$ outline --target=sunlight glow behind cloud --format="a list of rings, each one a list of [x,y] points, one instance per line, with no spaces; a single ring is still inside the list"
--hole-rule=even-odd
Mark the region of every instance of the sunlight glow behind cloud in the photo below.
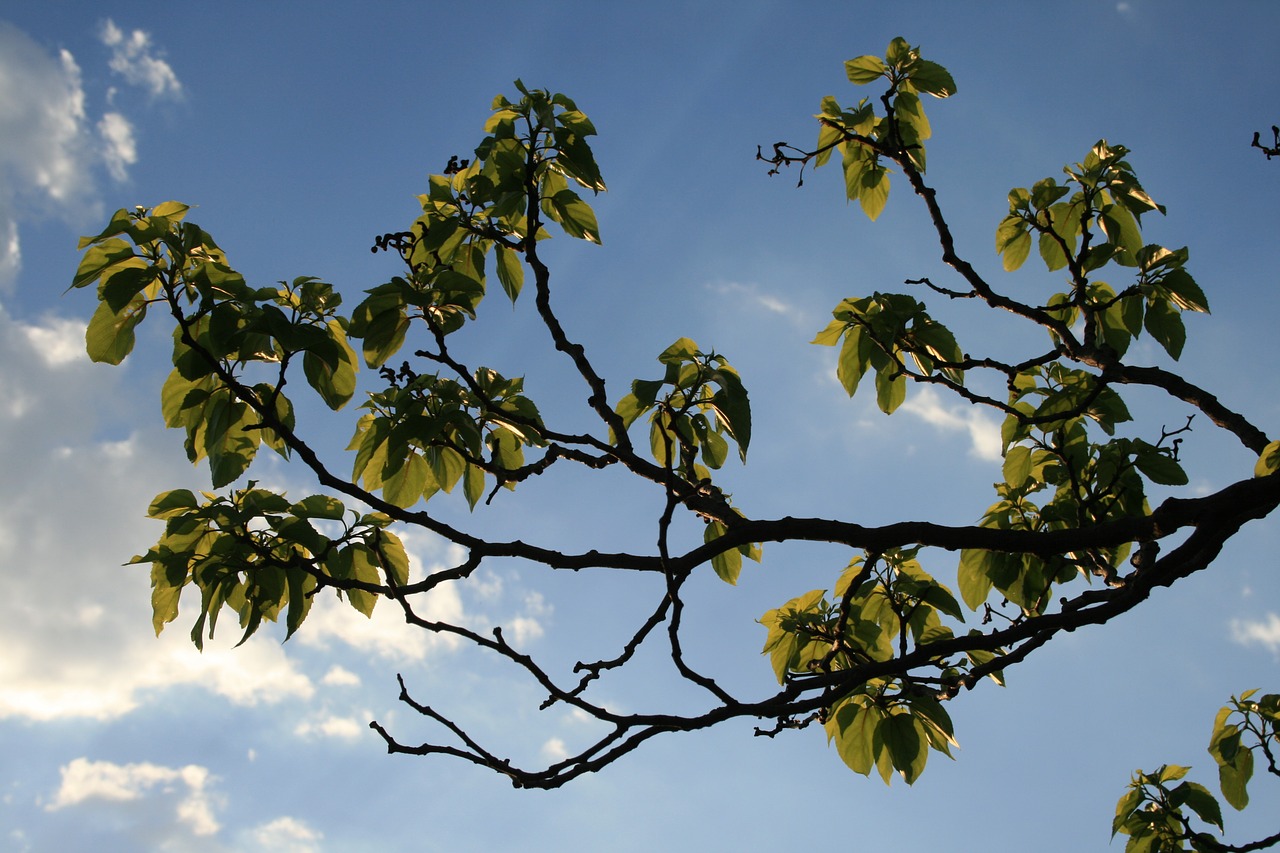
[[[232,652],[235,625],[202,655],[191,646],[185,627],[173,626],[156,641],[150,627],[147,569],[119,565],[159,532],[139,511],[165,483],[190,481],[191,471],[180,458],[164,459],[149,451],[160,430],[107,440],[94,435],[99,423],[121,409],[118,379],[83,356],[83,322],[54,318],[41,322],[19,322],[0,309],[0,466],[8,483],[22,483],[22,499],[12,501],[0,517],[0,565],[4,571],[6,595],[0,600],[0,644],[7,650],[0,660],[0,717],[46,720],[81,718],[112,720],[135,709],[146,692],[197,684],[239,706],[311,696],[315,688],[273,637],[256,638]],[[49,572],[57,572],[59,595],[49,595]]]

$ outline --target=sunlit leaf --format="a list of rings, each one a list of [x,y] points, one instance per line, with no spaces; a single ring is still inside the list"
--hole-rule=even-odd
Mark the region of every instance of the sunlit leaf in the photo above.
[[[884,63],[879,57],[872,55],[863,55],[845,62],[845,68],[849,81],[857,85],[863,85],[871,83],[885,75],[886,71]]]

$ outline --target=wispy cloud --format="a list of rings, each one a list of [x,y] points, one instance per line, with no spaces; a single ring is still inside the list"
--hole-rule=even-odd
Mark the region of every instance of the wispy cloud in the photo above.
[[[1280,657],[1280,616],[1275,613],[1269,613],[1265,619],[1260,621],[1256,620],[1236,619],[1231,621],[1231,629],[1232,639],[1239,644],[1249,646],[1262,646]]]
[[[709,285],[710,289],[719,294],[734,297],[753,309],[786,318],[794,322],[811,324],[805,311],[798,306],[755,284],[746,284],[738,282],[717,282]]]
[[[340,716],[332,714],[322,714],[302,721],[295,726],[294,733],[302,738],[329,738],[343,740],[354,740],[371,734],[367,722],[374,715],[367,713],[361,718]]]
[[[175,72],[152,43],[150,33],[135,29],[127,34],[108,18],[100,30],[100,40],[112,50],[109,68],[124,77],[128,83],[144,88],[154,97],[180,98],[184,89]]]
[[[984,460],[993,461],[1000,459],[1001,441],[999,423],[986,411],[962,401],[947,405],[936,391],[929,387],[912,388],[901,409],[922,419],[940,430],[947,432],[964,432],[969,435],[971,455]]]
[[[91,166],[93,159],[92,140],[86,129],[85,99],[79,68],[71,54],[64,50],[53,56],[16,28],[0,22],[0,79],[5,81],[4,97],[0,99],[0,272],[0,287],[11,285],[20,268],[21,256],[18,227],[19,220],[56,212],[68,212],[78,203],[84,203],[85,188],[92,186]]]
[[[87,108],[82,69],[68,50],[51,53],[17,28],[0,21],[0,80],[4,80],[4,92],[0,102],[0,292],[13,286],[21,267],[20,225],[24,222],[53,214],[71,221],[100,217],[100,204],[95,173],[103,169],[116,181],[124,181],[139,158],[134,125],[121,111],[107,111],[94,121]],[[155,97],[180,97],[183,88],[170,66],[157,56],[147,33],[137,30],[127,36],[108,20],[101,37],[112,49],[111,67],[133,84],[143,86]]]

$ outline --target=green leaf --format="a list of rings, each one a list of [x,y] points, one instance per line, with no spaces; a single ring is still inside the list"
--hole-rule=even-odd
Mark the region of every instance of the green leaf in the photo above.
[[[571,190],[563,189],[551,195],[542,197],[542,208],[549,217],[561,225],[565,232],[573,237],[599,244],[601,241],[596,216],[590,206]]]
[[[388,476],[384,476],[382,483],[383,498],[397,507],[410,508],[421,499],[429,483],[434,481],[431,476],[430,467],[425,459],[417,453],[410,452],[396,471]]]
[[[1162,300],[1155,300],[1148,303],[1143,326],[1174,360],[1179,359],[1185,343],[1186,337],[1185,327],[1178,311]]]
[[[1149,479],[1155,484],[1174,486],[1180,486],[1188,484],[1188,478],[1180,464],[1169,455],[1153,450],[1151,452],[1139,453],[1134,460],[1136,467]]]
[[[882,412],[891,415],[905,400],[907,382],[905,376],[894,373],[896,366],[892,366],[884,370],[878,371],[876,375],[877,403]]]
[[[341,520],[345,513],[345,507],[338,499],[327,495],[311,495],[292,505],[288,510],[294,515],[301,518],[316,518],[332,520]]]
[[[1247,785],[1253,775],[1254,763],[1252,750],[1245,748],[1236,751],[1231,762],[1219,765],[1219,783],[1224,798],[1235,810],[1243,810],[1249,803]]]
[[[834,727],[833,739],[840,757],[851,770],[864,776],[869,775],[875,764],[874,756],[875,734],[881,716],[877,709],[865,707],[855,702],[845,702],[837,708],[827,729],[830,733]]]
[[[853,396],[869,364],[872,342],[869,336],[865,335],[862,326],[851,325],[846,327],[843,344],[837,361],[837,376],[849,396]]]
[[[623,422],[624,428],[628,428],[641,415],[653,407],[653,402],[643,403],[634,392],[620,399],[615,409],[616,413],[620,416]]]
[[[514,303],[519,295],[523,286],[524,270],[519,253],[500,245],[496,247],[497,273],[500,283],[510,300]]]
[[[350,578],[369,584],[377,584],[381,582],[375,557],[365,545],[354,545],[345,552],[350,555]],[[378,600],[378,595],[359,589],[347,589],[346,594],[349,602],[353,608],[370,618]]]
[[[742,563],[742,553],[736,548],[730,548],[712,557],[712,566],[718,578],[734,586],[741,571]],[[720,521],[711,520],[704,529],[704,543],[710,543],[724,535],[726,529]]]
[[[1272,441],[1264,447],[1255,466],[1254,477],[1266,476],[1280,470],[1280,441]]]
[[[1043,231],[1038,238],[1038,246],[1041,257],[1049,271],[1055,271],[1066,266],[1067,257],[1058,238],[1053,234]]]
[[[395,585],[402,586],[408,583],[410,571],[410,561],[401,539],[388,530],[378,530],[375,536],[375,549],[380,558],[389,578]]]
[[[103,275],[99,299],[111,306],[112,310],[118,312],[124,310],[135,298],[157,280],[158,270],[154,267],[148,266],[140,262],[136,265],[119,265]]]
[[[255,422],[251,411],[245,404],[231,399],[229,393],[223,393],[213,398],[205,410],[206,424],[204,434],[203,451],[208,457],[213,488],[220,488],[239,478],[249,466],[255,455],[259,440],[259,431],[244,428]]]
[[[699,425],[705,423],[705,418],[701,421],[695,421],[695,428],[698,432],[702,459],[704,464],[711,469],[718,469],[722,467],[728,455],[728,444],[720,434]]]
[[[1112,825],[1112,838],[1116,835],[1125,824],[1130,816],[1144,801],[1143,791],[1139,785],[1130,787],[1117,803],[1115,814]]]
[[[190,210],[190,206],[181,202],[171,200],[162,203],[154,207],[150,212],[151,217],[161,217],[175,221],[180,221],[184,218],[186,213]]]
[[[1023,486],[1030,477],[1032,469],[1032,456],[1031,449],[1024,445],[1017,445],[1008,449],[1003,466],[1003,474],[1006,482],[1010,487],[1017,488]]]
[[[848,324],[845,320],[833,319],[823,330],[819,331],[811,343],[817,345],[833,346],[841,341],[841,337],[845,334]]]
[[[100,244],[91,246],[85,253],[73,278],[71,288],[81,288],[96,281],[107,271],[119,267],[131,267],[138,268],[146,266],[146,262],[135,254],[134,247],[122,239],[113,238],[104,240]]]
[[[86,351],[93,362],[119,364],[133,349],[135,342],[134,329],[146,314],[146,302],[140,299],[135,299],[117,313],[107,302],[100,302],[86,329]]]
[[[180,594],[187,581],[186,564],[185,558],[181,564],[181,571],[176,573],[170,571],[170,566],[163,562],[153,562],[151,571],[152,581],[152,591],[151,598],[153,614],[153,626],[156,636],[160,635],[165,625],[173,621],[178,614]],[[174,574],[180,575],[175,579]]]
[[[1209,313],[1207,299],[1202,290],[1189,273],[1182,269],[1172,269],[1159,282],[1161,286],[1169,292],[1173,298],[1174,303],[1183,310],[1188,310],[1203,313]]]
[[[1026,229],[1025,223],[1016,217],[1010,216],[1003,221],[997,230],[996,243],[997,252],[1002,256],[1002,263],[1005,271],[1010,272],[1017,270],[1025,261],[1029,254],[1032,242],[1030,234]]]
[[[433,447],[428,450],[427,456],[434,479],[445,492],[451,492],[453,488],[466,472],[468,464],[461,454],[451,448],[439,448]]]
[[[886,75],[886,68],[883,61],[879,57],[872,55],[863,55],[845,62],[845,68],[848,80],[856,85],[869,84]]]
[[[282,541],[294,543],[303,547],[313,556],[320,555],[331,545],[331,541],[317,530],[306,518],[291,516],[283,519],[273,525],[277,534]]]
[[[984,604],[993,588],[989,565],[993,555],[990,551],[975,549],[966,549],[961,551],[961,557],[958,570],[958,585],[961,596],[965,603],[971,610],[976,611]]]
[[[167,519],[185,515],[189,511],[198,508],[199,504],[194,494],[189,489],[178,489],[164,492],[156,496],[151,503],[147,512],[148,518]]]
[[[355,355],[347,342],[346,333],[336,320],[331,320],[326,328],[330,345],[325,351],[335,357],[325,358],[318,349],[308,349],[303,358],[304,373],[308,382],[320,395],[328,407],[336,411],[343,407],[354,395],[356,384],[356,364]]]
[[[751,438],[751,412],[748,394],[737,373],[730,369],[722,368],[714,373],[712,377],[722,387],[712,396],[712,402],[716,409],[718,418],[725,429],[738,444],[740,457],[744,462]]]
[[[908,42],[900,36],[892,39],[887,47],[885,57],[887,64],[891,66],[900,67],[916,58],[916,53]]]
[[[693,340],[687,337],[681,337],[667,348],[659,355],[657,360],[661,363],[669,365],[678,365],[696,360],[699,352],[697,345]]]
[[[370,290],[369,295],[354,311],[351,318],[350,335],[363,340],[363,354],[367,364],[372,368],[381,367],[402,345],[411,320],[406,313],[405,293],[411,289],[405,279],[397,278],[391,282]]]
[[[1108,205],[1103,207],[1099,217],[1099,223],[1110,242],[1124,250],[1132,259],[1143,247],[1139,226],[1132,213],[1122,205]]]
[[[939,98],[947,98],[956,93],[957,89],[955,82],[951,75],[942,65],[926,60],[917,60],[908,76],[908,78],[916,89]]]
[[[884,209],[890,189],[890,182],[887,169],[880,166],[873,166],[862,173],[860,190],[858,196],[860,204],[865,214],[870,220],[875,221]]]
[[[1224,827],[1220,804],[1204,786],[1193,782],[1184,782],[1171,791],[1171,800],[1184,804],[1193,810],[1202,820],[1215,826],[1221,831]]]
[[[475,507],[484,496],[485,482],[485,474],[482,468],[474,464],[467,464],[463,484],[465,496],[471,508]]]
[[[318,583],[314,577],[299,567],[288,567],[285,571],[288,595],[288,604],[286,614],[286,641],[294,634],[309,612],[313,598],[312,593]]]
[[[884,744],[895,768],[909,785],[913,784],[923,770],[928,756],[928,752],[916,722],[910,713],[899,713],[887,716],[877,727],[876,735]]]

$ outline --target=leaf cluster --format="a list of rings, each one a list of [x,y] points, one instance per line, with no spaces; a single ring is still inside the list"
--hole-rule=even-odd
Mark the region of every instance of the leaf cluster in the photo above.
[[[1201,783],[1182,781],[1191,768],[1177,765],[1164,765],[1151,773],[1137,771],[1117,805],[1111,833],[1127,835],[1126,853],[1161,853],[1190,850],[1205,853],[1264,849],[1280,842],[1280,834],[1241,846],[1228,845],[1192,827],[1191,816],[1224,832],[1222,809],[1216,797]],[[1220,792],[1227,803],[1237,810],[1245,809],[1249,801],[1247,786],[1254,773],[1255,753],[1262,755],[1269,774],[1280,778],[1274,751],[1280,744],[1280,694],[1266,694],[1254,700],[1257,690],[1251,690],[1231,699],[1216,715],[1208,748],[1218,767]]]
[[[200,595],[199,612],[191,632],[193,644],[202,649],[205,633],[212,640],[219,615],[224,607],[237,613],[244,643],[264,621],[276,621],[284,611],[287,640],[301,625],[321,584],[337,588],[354,609],[369,617],[384,584],[403,586],[409,582],[409,559],[400,538],[388,528],[392,519],[381,513],[355,513],[333,497],[314,495],[294,503],[251,482],[227,496],[204,492],[201,499],[186,488],[158,494],[147,511],[149,517],[165,521],[165,533],[150,550],[129,562],[151,564],[153,625],[157,634],[178,616],[180,596],[189,585]]]
[[[963,612],[953,593],[925,571],[916,557],[918,549],[910,548],[854,558],[846,567],[829,598],[825,589],[813,590],[765,613],[760,620],[768,632],[764,646],[780,684],[892,660],[897,654],[953,639],[954,631],[941,620],[944,616],[963,623]],[[931,748],[951,757],[950,747],[956,745],[952,723],[931,684],[956,684],[965,671],[990,657],[963,654],[939,657],[930,664],[939,672],[935,678],[871,677],[821,710],[827,733],[846,765],[865,776],[876,768],[887,784],[896,770],[910,785],[921,775]]]
[[[384,499],[397,507],[408,508],[440,491],[451,492],[461,479],[468,504],[473,508],[483,496],[487,474],[499,484],[513,489],[525,463],[524,448],[542,446],[541,421],[536,405],[523,394],[523,378],[506,379],[492,369],[479,368],[464,382],[437,374],[413,374],[406,365],[399,378],[383,391],[372,393],[362,407],[370,411],[359,419],[348,449],[356,451],[351,477],[371,493],[380,490]]]
[[[751,421],[748,395],[736,370],[719,354],[701,352],[694,341],[681,337],[657,357],[665,367],[664,378],[656,380],[634,380],[630,392],[619,400],[616,410],[625,430],[641,417],[648,414],[651,451],[656,462],[665,468],[673,469],[690,481],[699,482],[709,479],[709,469],[720,469],[727,459],[730,439],[736,444],[739,456],[744,463],[751,436]]]
[[[865,97],[852,109],[843,108],[835,97],[823,98],[819,119],[820,129],[814,167],[825,165],[833,152],[841,156],[848,201],[857,201],[868,218],[874,221],[883,211],[890,189],[888,161],[902,157],[923,173],[926,160],[924,142],[932,136],[932,130],[920,98],[921,93],[944,99],[956,93],[956,85],[949,72],[939,64],[921,58],[918,50],[899,37],[892,40],[883,59],[873,55],[860,56],[845,63],[847,78],[857,86],[884,80],[889,84],[880,99],[883,112],[877,117],[874,103]]]
[[[908,295],[877,293],[870,297],[845,299],[832,311],[834,319],[812,340],[816,344],[840,347],[837,365],[837,376],[847,393],[853,397],[867,371],[874,371],[877,404],[884,414],[892,414],[905,400],[909,369],[905,359],[910,356],[918,376],[931,377],[936,371],[955,385],[964,385],[964,357],[952,333],[946,327],[929,316],[923,304]]]

